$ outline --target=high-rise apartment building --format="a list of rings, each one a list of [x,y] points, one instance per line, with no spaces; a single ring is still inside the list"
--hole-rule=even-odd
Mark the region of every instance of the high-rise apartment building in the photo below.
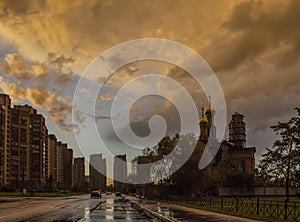
[[[106,176],[106,172],[107,168],[106,167],[106,159],[104,158],[102,158],[102,154],[93,154],[89,156],[91,157],[90,158],[89,170],[90,176],[90,185],[92,190],[100,190],[98,189],[105,190],[106,188],[106,183],[107,179]]]
[[[100,179],[100,189],[102,190],[106,190],[107,182],[107,175],[106,177],[107,171],[107,167],[106,158],[103,158],[101,162],[101,166],[103,174],[101,172]]]
[[[10,124],[10,111],[11,101],[8,95],[2,94],[0,94],[0,186],[3,187],[9,185],[10,165],[9,161],[10,155],[10,138],[11,134],[10,129],[11,129]]]
[[[63,148],[62,144],[64,144],[60,141],[58,141],[57,144],[57,180],[59,187],[63,187],[63,179],[64,175],[63,168]]]
[[[37,111],[33,109],[29,110],[33,112],[28,112],[28,110],[24,110],[18,107],[13,107],[15,108],[11,108],[11,144],[10,161],[9,159],[10,165],[10,184],[9,182],[11,188],[22,188],[29,185],[30,175],[31,142],[31,114]]]
[[[34,189],[43,187],[51,175],[54,182],[60,182],[63,189],[72,189],[72,175],[73,149],[68,149],[67,144],[57,142],[56,135],[48,135],[48,130],[46,126],[45,118],[40,114],[38,114],[36,109],[28,105],[15,105],[12,109],[9,96],[4,94],[0,94],[0,189],[4,188],[9,189],[32,188]]]
[[[70,190],[71,188],[72,190],[72,176],[73,154],[73,150],[68,148],[66,143],[63,143],[59,141],[57,144],[58,154],[58,165],[57,163],[58,169],[58,184],[59,182],[61,188]]]
[[[114,157],[114,189],[117,191],[124,193],[125,191],[125,183],[124,183],[127,179],[127,169],[126,154],[122,155],[118,155]]]
[[[37,110],[30,106],[26,105],[18,105],[11,109],[13,114],[14,120],[14,124],[11,129],[15,132],[12,140],[10,140],[16,144],[19,143],[19,149],[24,149],[18,140],[17,141],[18,137],[16,135],[19,128],[20,138],[23,137],[24,138],[29,134],[29,145],[28,150],[30,154],[29,161],[29,173],[30,181],[28,185],[33,188],[39,186],[44,183],[48,176],[48,130],[46,126],[45,118],[40,114],[37,113]],[[13,159],[11,162],[12,166],[14,162]],[[28,125],[26,120],[30,120]],[[24,132],[28,133],[25,135],[21,135],[25,133]],[[16,150],[12,149],[12,151],[17,152]],[[17,122],[20,125],[16,125]],[[26,131],[23,130],[26,129]]]
[[[73,171],[73,184],[76,188],[77,190],[82,191],[84,190],[85,180],[85,161],[84,157],[77,157],[79,158],[74,158]]]
[[[73,186],[73,149],[68,149],[70,148],[66,149],[66,158],[64,168],[65,174],[64,181],[65,189],[70,190],[72,190]]]
[[[53,181],[58,181],[58,154],[57,143],[57,139],[55,135],[54,134],[50,134],[49,136],[48,134],[48,178],[52,177],[53,179]]]

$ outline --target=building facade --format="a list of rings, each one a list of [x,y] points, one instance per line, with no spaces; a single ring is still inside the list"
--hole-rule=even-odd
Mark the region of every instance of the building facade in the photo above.
[[[58,143],[56,136],[53,134],[49,134],[51,135],[48,135],[48,173],[48,178],[52,177],[53,179],[53,181],[58,181],[58,147],[57,143]]]
[[[80,191],[82,191],[84,190],[85,182],[85,161],[84,157],[77,157],[79,158],[74,158],[73,171],[73,184],[76,189]]]
[[[30,126],[31,122],[31,112],[14,107],[10,110],[11,114],[11,137],[10,157],[9,161],[10,165],[10,187],[14,188],[18,188],[30,185],[29,184],[30,178],[30,173],[31,166],[30,168],[31,154],[31,130]]]
[[[10,113],[11,101],[8,95],[2,94],[0,94],[0,186],[2,187],[6,187],[9,185],[10,169],[10,161],[9,163],[10,155],[10,139],[11,133],[10,120]]]
[[[122,155],[116,155],[114,158],[114,188],[115,190],[120,192],[125,193],[125,185],[124,181],[127,181],[127,167],[126,154]]]
[[[64,179],[63,183],[67,188],[71,189],[72,185],[72,173],[73,151],[67,148],[67,144],[64,145],[62,155],[59,155],[58,148],[58,143],[55,135],[49,135],[44,116],[38,113],[36,109],[28,105],[16,105],[11,108],[11,101],[8,95],[0,94],[0,189],[8,189],[12,190],[25,188],[34,189],[42,188],[49,179],[51,177],[54,182],[59,181],[59,177],[61,173],[59,170],[64,170]],[[62,168],[59,169],[59,163]]]
[[[65,167],[65,176],[64,181],[65,189],[70,190],[72,190],[73,186],[73,149],[68,148],[66,151],[66,158]]]
[[[57,149],[58,157],[57,164],[58,174],[58,178],[57,183],[58,181],[58,186],[60,189],[71,190],[73,186],[73,151],[72,149],[68,149],[68,147],[67,143],[63,143],[59,141],[57,144]]]
[[[206,110],[202,109],[202,116],[199,122],[200,127],[200,131],[199,142],[207,145],[208,149],[217,146],[221,146],[213,160],[206,169],[209,175],[212,176],[217,177],[229,172],[243,172],[249,174],[254,174],[255,160],[254,155],[256,151],[255,147],[246,147],[246,125],[244,121],[244,116],[236,111],[232,116],[232,118],[229,124],[229,140],[222,140],[221,142],[217,141],[216,134],[216,128],[214,124],[214,118],[215,112],[210,105]],[[209,139],[210,134],[212,134],[210,141]]]
[[[11,124],[10,151],[9,166],[10,164],[10,187],[14,189],[18,189],[25,186],[34,188],[39,186],[44,183],[47,178],[48,166],[48,131],[46,126],[45,119],[42,115],[37,113],[37,110],[30,106],[26,105],[16,105],[10,109]]]
[[[90,157],[89,169],[90,177],[90,186],[92,190],[106,190],[107,177],[106,176],[107,171],[106,160],[105,158],[102,158],[102,154],[91,154]]]

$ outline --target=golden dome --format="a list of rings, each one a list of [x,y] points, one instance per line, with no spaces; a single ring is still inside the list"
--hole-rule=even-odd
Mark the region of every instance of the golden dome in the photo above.
[[[236,112],[231,116],[244,116],[240,113]]]
[[[208,120],[207,119],[202,117],[199,121],[199,124],[208,124]]]
[[[213,108],[212,109],[210,105],[206,108],[205,113],[205,114],[209,113],[213,113],[214,115],[215,112]]]
[[[212,110],[213,109],[209,106],[205,111],[205,113],[211,112]]]
[[[209,104],[205,111],[205,115],[206,114],[210,113],[215,114],[215,110],[211,107],[211,98],[209,95]]]
[[[204,109],[202,106],[202,116],[200,120],[199,119],[199,124],[208,124],[208,120],[204,117]]]

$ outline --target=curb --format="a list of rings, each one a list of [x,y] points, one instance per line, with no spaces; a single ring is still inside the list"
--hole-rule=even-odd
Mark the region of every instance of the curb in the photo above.
[[[179,222],[179,221],[173,218],[170,218],[161,214],[158,213],[148,208],[144,207],[141,205],[135,202],[132,202],[131,205],[133,209],[134,207],[134,209],[139,211],[152,218],[155,218],[159,220],[159,221],[168,222]]]

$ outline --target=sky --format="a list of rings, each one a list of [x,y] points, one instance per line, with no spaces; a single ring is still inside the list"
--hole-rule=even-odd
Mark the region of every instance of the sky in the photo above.
[[[111,0],[90,1],[78,0],[42,1],[28,0],[1,0],[0,5],[0,91],[11,96],[13,104],[30,104],[46,117],[49,132],[57,134],[58,139],[68,143],[74,150],[76,156],[81,156],[82,152],[75,139],[80,124],[84,124],[85,118],[80,112],[73,111],[76,124],[72,123],[73,98],[77,84],[85,69],[99,54],[123,42],[141,38],[161,38],[176,41],[194,50],[207,62],[214,72],[222,87],[226,103],[228,123],[232,114],[236,111],[244,114],[247,127],[247,145],[257,147],[256,158],[258,160],[267,147],[271,147],[276,137],[270,127],[280,121],[286,121],[295,114],[294,108],[300,105],[300,58],[300,0],[276,0],[270,1],[248,0],[241,1],[197,0],[136,1],[130,0],[115,1]],[[97,110],[94,117],[99,131],[108,143],[116,148],[115,153],[122,152],[118,146],[116,135],[110,131],[112,118],[120,119],[124,111],[120,106],[120,114],[113,116],[108,114],[117,91],[127,82],[144,73],[159,73],[175,80],[187,88],[199,111],[208,104],[208,98],[186,71],[172,64],[154,61],[139,61],[126,65],[115,72],[105,82],[103,90],[97,98]],[[172,134],[178,130],[178,113],[170,101],[160,97],[150,95],[133,104],[130,110],[131,127],[137,135],[144,136],[148,134],[147,122],[151,116],[159,114],[168,122],[167,133]],[[175,97],[180,97],[176,88],[169,89],[164,84],[158,84],[156,89],[170,92]],[[138,94],[150,83],[141,81],[132,93]],[[89,94],[89,88],[82,88],[79,94]],[[98,146],[87,134],[92,146]]]

